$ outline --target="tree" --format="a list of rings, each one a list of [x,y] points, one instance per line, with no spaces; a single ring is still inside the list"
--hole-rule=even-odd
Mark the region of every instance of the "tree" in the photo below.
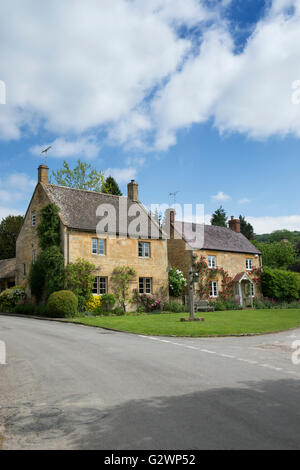
[[[277,230],[272,232],[269,236],[269,242],[279,242],[283,240],[287,240],[291,242],[294,240],[294,233],[288,230],[284,229],[282,230]]]
[[[267,266],[271,268],[286,269],[290,265],[296,262],[296,254],[295,250],[293,246],[290,242],[283,242],[285,241],[269,243],[253,241],[253,244],[261,251],[262,255],[262,260],[263,266]]]
[[[10,215],[5,218],[3,218],[0,224],[0,259],[7,259],[16,257],[16,241],[21,228],[23,223],[24,218],[21,216],[16,216]]]
[[[135,279],[136,275],[136,271],[132,268],[128,266],[123,266],[119,267],[116,267],[113,271],[111,278],[112,288],[116,298],[124,311],[126,311],[126,302],[130,299],[129,294],[129,287],[130,283]]]
[[[70,290],[74,292],[77,296],[82,297],[87,301],[91,296],[92,290],[95,278],[94,273],[96,269],[96,266],[83,259],[78,258],[75,263],[71,263],[66,266],[65,271],[65,287]]]
[[[219,226],[223,227],[227,227],[227,216],[226,212],[221,205],[220,208],[215,211],[212,216],[211,221],[211,225]]]
[[[119,187],[117,183],[113,177],[112,176],[108,176],[104,181],[102,184],[101,191],[103,193],[120,196],[122,196],[122,192],[121,192]]]
[[[101,188],[104,181],[104,177],[103,172],[98,171],[89,164],[78,159],[77,161],[77,165],[74,169],[70,169],[69,165],[65,160],[63,163],[63,167],[56,171],[52,171],[52,175],[58,185],[65,186],[73,188],[82,189],[99,192],[101,191]],[[52,183],[51,178],[50,181]]]
[[[30,289],[32,293],[36,298],[38,302],[45,296],[47,298],[54,292],[62,290],[64,285],[64,258],[58,246],[52,246],[48,247],[40,253],[35,263],[31,267],[29,278]]]
[[[268,267],[265,267],[262,274],[262,291],[264,296],[277,300],[282,301],[288,301],[288,302],[299,299],[300,289],[300,278],[298,274],[293,272],[276,269],[272,269]]]
[[[246,220],[241,214],[239,217],[240,222],[240,226],[241,232],[246,238],[250,240],[254,239],[254,229],[252,225],[248,222]]]

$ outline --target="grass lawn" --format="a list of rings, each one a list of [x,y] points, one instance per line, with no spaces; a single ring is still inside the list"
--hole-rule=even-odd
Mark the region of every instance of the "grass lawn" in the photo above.
[[[217,335],[215,336],[242,334],[254,334],[272,332],[289,329],[295,327],[300,327],[300,309],[269,309],[265,310],[244,310],[217,312],[204,312],[198,315],[205,318],[205,322],[180,322],[180,317],[187,317],[188,313],[170,313],[129,315],[121,317],[82,317],[71,320],[77,323],[82,323],[86,325],[101,327],[146,335],[163,336],[184,336],[197,337],[209,335]]]

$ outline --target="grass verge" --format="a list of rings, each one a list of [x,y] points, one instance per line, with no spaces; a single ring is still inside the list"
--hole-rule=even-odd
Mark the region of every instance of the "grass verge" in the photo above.
[[[244,310],[217,312],[205,312],[198,315],[205,318],[205,322],[180,322],[180,318],[188,316],[188,313],[172,313],[150,314],[130,315],[122,317],[78,317],[72,320],[73,322],[98,327],[145,335],[164,336],[181,336],[198,337],[211,335],[215,336],[270,333],[300,327],[300,309],[269,309],[265,310]]]

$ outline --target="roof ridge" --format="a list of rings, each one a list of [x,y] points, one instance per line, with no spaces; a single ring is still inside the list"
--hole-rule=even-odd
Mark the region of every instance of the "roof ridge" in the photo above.
[[[114,195],[97,191],[88,190],[86,189],[74,188],[67,186],[51,184],[52,183],[47,183],[49,184],[43,184],[44,186],[48,186],[60,188],[70,190],[79,191],[88,193],[97,194],[104,196],[116,198],[120,198],[124,197],[125,198],[129,198],[126,196],[122,196]]]

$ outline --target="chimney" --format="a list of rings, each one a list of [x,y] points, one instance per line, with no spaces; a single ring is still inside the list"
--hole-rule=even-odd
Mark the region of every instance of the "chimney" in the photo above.
[[[39,183],[48,184],[48,173],[49,169],[48,166],[44,165],[40,165],[38,168],[38,181]]]
[[[127,187],[128,187],[128,198],[133,201],[138,201],[138,183],[134,181],[136,180],[131,180]]]
[[[174,238],[174,233],[175,215],[175,209],[171,208],[165,210],[165,219],[167,234],[168,232],[171,240],[172,239]],[[169,232],[168,231],[169,229]]]
[[[228,221],[229,227],[232,230],[238,233],[240,233],[240,219],[234,219],[234,216],[231,216],[231,220]]]

